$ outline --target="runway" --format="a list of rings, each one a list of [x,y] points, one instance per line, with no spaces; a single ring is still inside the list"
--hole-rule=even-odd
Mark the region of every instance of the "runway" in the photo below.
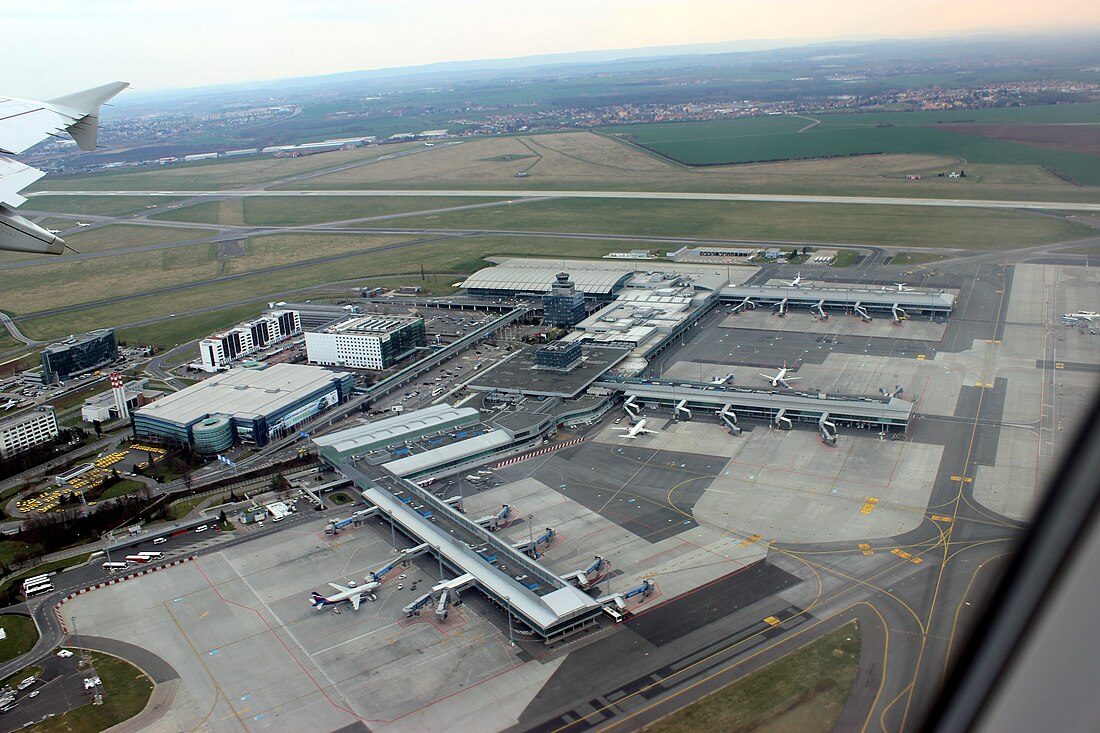
[[[1001,209],[1050,210],[1100,212],[1100,203],[890,197],[759,194],[682,192],[536,190],[442,190],[436,189],[414,190],[298,190],[294,191],[243,189],[239,190],[195,191],[136,190],[124,191],[47,191],[31,193],[27,197],[59,196],[170,196],[231,198],[257,196],[278,197],[326,196],[384,197],[497,197],[523,199],[535,197],[605,199],[619,199],[740,202],[802,203]]]

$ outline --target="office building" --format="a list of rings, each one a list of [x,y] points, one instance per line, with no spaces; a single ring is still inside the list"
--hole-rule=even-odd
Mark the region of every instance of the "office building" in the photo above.
[[[301,424],[348,398],[354,385],[354,377],[318,367],[280,363],[263,368],[233,368],[133,411],[134,436],[180,445],[190,445],[200,452],[209,454],[225,450],[237,442],[259,446],[289,434]]]
[[[568,342],[556,341],[539,348],[536,353],[536,364],[538,368],[547,369],[554,369],[562,371],[568,371],[580,362],[582,355],[582,347],[579,341]]]
[[[298,312],[293,310],[277,310],[266,313],[255,320],[243,323],[227,331],[214,334],[202,340],[199,345],[202,370],[210,372],[220,371],[230,368],[236,360],[254,353],[297,334],[302,330]]]
[[[0,422],[0,458],[6,459],[36,446],[48,443],[58,436],[59,430],[54,409],[46,404],[36,409],[29,411]]]
[[[115,362],[120,357],[114,331],[110,329],[100,329],[76,336],[71,336],[63,342],[52,344],[41,352],[42,378],[44,384],[51,384],[90,372]]]
[[[315,364],[376,370],[386,369],[412,353],[415,349],[427,345],[423,318],[415,317],[383,316],[352,316],[316,331],[307,331],[305,337],[308,361]]]

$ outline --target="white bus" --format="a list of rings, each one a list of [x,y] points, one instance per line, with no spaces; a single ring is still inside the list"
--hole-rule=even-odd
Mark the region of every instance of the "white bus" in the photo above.
[[[113,572],[127,568],[130,564],[127,562],[109,562],[111,561],[102,563],[102,567],[106,570]]]
[[[142,563],[147,563],[151,561],[151,558],[143,555],[128,555],[124,558],[127,562]]]
[[[158,559],[163,557],[163,552],[153,551],[143,551],[143,552],[136,553],[141,556],[146,557],[152,560]]]
[[[22,581],[24,588],[34,585],[40,584],[43,582],[49,582],[50,577],[49,573],[27,578]]]
[[[24,595],[28,598],[53,591],[55,587],[48,581],[46,581],[35,585],[24,587]]]

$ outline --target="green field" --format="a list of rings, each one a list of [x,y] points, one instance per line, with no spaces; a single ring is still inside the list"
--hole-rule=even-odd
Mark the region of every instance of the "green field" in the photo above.
[[[28,616],[17,614],[0,615],[0,627],[6,632],[6,637],[0,641],[0,662],[6,662],[30,650],[38,640],[38,633],[34,621]]]
[[[138,212],[150,207],[167,205],[182,200],[177,197],[155,196],[133,196],[32,196],[22,208],[31,211],[37,211],[83,215],[94,215],[111,216]],[[70,178],[51,178],[51,180],[76,182],[84,179]],[[64,190],[80,190],[79,185],[57,187]],[[35,190],[45,190],[46,186],[38,185]]]
[[[781,733],[792,731],[803,733],[829,733],[835,726],[857,676],[861,643],[859,625],[853,622],[789,654],[760,670],[645,728],[645,733],[697,733],[701,731],[721,731],[725,733]]]
[[[229,225],[294,226],[332,222],[494,202],[500,199],[480,197],[383,197],[374,198],[325,196],[284,198],[258,197],[204,202],[152,216],[152,219]]]
[[[1072,222],[1009,211],[925,208],[920,207],[785,203],[681,201],[607,199],[562,199],[505,207],[404,218],[388,224],[395,227],[485,229],[516,231],[551,231],[656,236],[715,237],[749,240],[770,240],[980,249],[1021,246],[1066,240],[1088,235],[1088,228]]]
[[[964,124],[1055,123],[1094,123],[1100,116],[1100,103],[1012,109],[930,112],[838,113],[809,115],[821,123],[811,128],[809,118],[782,116],[682,123],[645,124],[602,128],[603,133],[625,136],[643,147],[688,165],[713,165],[889,153],[946,155],[959,159],[961,168],[969,164],[1003,164],[1037,166],[1052,169],[1084,185],[1100,185],[1100,157],[966,134]],[[945,123],[959,123],[950,128],[936,127]]]
[[[196,338],[204,337],[212,332],[229,327],[249,318],[255,317],[265,303],[256,302],[244,305],[239,305],[195,315],[171,319],[154,324],[121,330],[117,332],[118,341],[126,343],[155,346],[163,350]]]
[[[136,492],[145,487],[145,485],[139,481],[131,479],[123,479],[109,487],[95,500],[98,501],[114,498]]]
[[[135,666],[117,657],[97,652],[87,652],[102,683],[104,693],[102,705],[87,704],[20,730],[36,733],[93,733],[106,730],[119,723],[133,717],[142,711],[150,698],[154,686],[151,680]]]
[[[460,275],[441,276],[425,282],[419,280],[420,266],[424,263],[426,273],[467,273],[488,265],[481,258],[496,254],[595,257],[624,248],[621,242],[524,238],[464,238],[446,239],[405,249],[352,255],[347,258],[268,273],[260,273],[229,282],[204,284],[165,294],[151,293],[147,296],[116,304],[71,311],[66,314],[20,320],[19,327],[28,335],[45,339],[111,324],[121,324],[144,318],[162,317],[252,298],[263,302],[284,293],[325,283],[372,278],[368,283],[391,287],[401,284],[418,284],[440,293],[450,292],[449,285],[462,279]],[[203,335],[192,331],[192,338]],[[253,304],[251,314],[259,309]]]
[[[277,158],[265,155],[191,163],[179,163],[168,166],[98,174],[71,176],[51,176],[37,183],[34,190],[216,190],[240,187],[254,183],[305,174],[335,166],[358,163],[368,163],[377,158],[412,148],[423,147],[418,143],[379,146],[327,153],[297,158]],[[158,203],[166,200],[160,197],[156,197]],[[51,197],[45,200],[53,201],[57,197]],[[36,202],[43,199],[31,199]]]
[[[19,278],[19,287],[6,293],[4,307],[10,313],[24,313],[93,301],[106,297],[159,291],[165,287],[275,267],[318,258],[370,250],[383,245],[400,241],[402,237],[335,233],[331,234],[276,235],[252,238],[230,252],[214,243],[127,254],[82,261],[60,258],[55,262],[22,268],[7,275]],[[142,311],[129,310],[131,317],[122,322],[135,321]]]

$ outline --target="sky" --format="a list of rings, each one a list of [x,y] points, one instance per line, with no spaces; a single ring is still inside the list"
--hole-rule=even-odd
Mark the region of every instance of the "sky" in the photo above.
[[[777,39],[776,46],[845,39],[937,37],[977,33],[1100,29],[1100,4],[1093,0],[1046,0],[1040,3],[993,0],[697,0],[553,0],[544,3],[515,0],[145,0],[0,0],[0,24],[4,28],[0,52],[0,67],[7,71],[0,94],[41,99],[115,80],[130,81],[136,89],[151,91],[433,63],[649,46]]]

